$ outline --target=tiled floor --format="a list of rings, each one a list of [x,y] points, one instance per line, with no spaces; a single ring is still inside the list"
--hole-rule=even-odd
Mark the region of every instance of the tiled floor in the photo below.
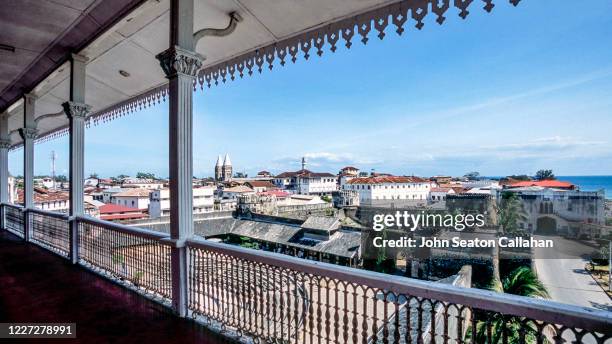
[[[77,339],[67,340],[48,339],[36,340],[19,340],[18,343],[33,342],[60,342],[64,341],[90,343],[228,343],[224,338],[191,321],[179,318],[171,314],[166,308],[135,293],[100,277],[53,254],[32,244],[26,244],[19,238],[0,230],[0,322],[75,322],[77,326]]]

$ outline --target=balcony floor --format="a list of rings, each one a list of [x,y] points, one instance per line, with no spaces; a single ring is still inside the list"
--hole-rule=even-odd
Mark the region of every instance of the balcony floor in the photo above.
[[[172,343],[229,343],[226,339],[189,320],[181,319],[172,315],[168,309],[112,282],[104,279],[81,267],[71,265],[68,261],[32,244],[27,245],[20,239],[0,229],[0,322],[75,322],[77,326],[77,339],[70,342],[99,343]]]

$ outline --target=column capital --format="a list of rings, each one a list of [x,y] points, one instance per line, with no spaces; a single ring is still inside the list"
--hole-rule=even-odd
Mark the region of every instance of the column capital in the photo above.
[[[71,101],[67,101],[62,104],[64,111],[69,118],[85,118],[90,111],[92,106],[85,104]]]
[[[38,98],[35,94],[31,93],[27,93],[23,94],[23,97],[28,100],[37,100]]]
[[[9,149],[11,146],[11,141],[8,139],[0,139],[0,149]]]
[[[161,67],[168,78],[180,74],[187,75],[193,77],[195,77],[202,66],[204,59],[203,55],[178,47],[180,46],[174,46],[155,56],[160,62]]]
[[[89,58],[83,55],[73,53],[72,52],[71,57],[72,60],[84,63],[87,63],[89,60]]]
[[[20,127],[19,132],[23,140],[30,139],[32,140],[36,138],[38,134],[38,130],[34,128],[29,128],[25,127],[27,128],[21,128]]]

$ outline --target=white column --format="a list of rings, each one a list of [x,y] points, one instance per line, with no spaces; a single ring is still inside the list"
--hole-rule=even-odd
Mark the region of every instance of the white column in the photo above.
[[[9,177],[8,170],[8,152],[11,145],[8,126],[8,112],[0,114],[0,202],[5,204],[9,202],[8,177]],[[0,230],[5,228],[4,222],[5,220],[4,211],[4,206],[0,211]]]
[[[185,316],[187,312],[187,257],[185,245],[185,240],[193,236],[193,215],[192,182],[193,174],[192,163],[193,159],[192,146],[192,99],[193,85],[196,75],[202,65],[203,57],[193,52],[193,0],[172,0],[170,10],[170,48],[156,56],[169,81],[169,160],[170,194],[170,227],[171,241],[173,245],[171,257],[172,265],[172,295],[174,311],[180,316]]]
[[[20,130],[20,134],[23,140],[23,148],[24,154],[23,161],[24,193],[24,208],[25,212],[24,221],[24,237],[26,241],[29,241],[31,236],[30,230],[31,224],[28,210],[34,208],[33,191],[33,179],[34,157],[34,141],[36,138],[38,132],[36,128],[35,115],[35,107],[36,97],[31,94],[24,94],[24,126]]]
[[[75,217],[84,215],[84,142],[85,120],[90,110],[90,106],[85,104],[85,88],[86,70],[85,70],[87,59],[82,56],[73,54],[71,58],[70,87],[70,100],[62,104],[64,110],[69,120],[69,165],[70,191],[71,245],[71,260],[74,264],[78,263],[78,222]]]

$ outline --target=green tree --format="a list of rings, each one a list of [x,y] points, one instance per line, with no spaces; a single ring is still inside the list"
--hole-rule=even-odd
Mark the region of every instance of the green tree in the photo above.
[[[498,210],[498,215],[499,223],[504,233],[516,234],[522,232],[518,225],[518,221],[520,217],[521,207],[520,202],[516,193],[512,192],[504,192],[501,196],[501,201],[500,206]]]
[[[394,260],[389,257],[385,246],[378,248],[376,260],[375,271],[383,273],[390,273],[394,272],[395,268],[394,264]],[[384,228],[380,233],[383,241],[388,239],[388,228]]]
[[[55,176],[57,177],[55,178],[57,182],[67,182],[68,180],[67,176],[65,175],[57,175],[59,176]]]
[[[486,320],[478,320],[476,328],[476,341],[480,343],[501,343],[505,332],[508,343],[518,343],[522,342],[531,343],[535,343],[537,338],[537,328],[532,324],[525,326],[519,317],[513,317],[497,313],[491,314],[478,314],[478,316],[489,318]],[[546,288],[538,278],[536,274],[528,267],[523,266],[516,269],[511,272],[505,277],[500,285],[493,285],[492,290],[499,292],[528,297],[545,298],[549,298],[549,294]],[[489,326],[492,339],[488,338]],[[524,334],[524,341],[521,339]]]
[[[548,169],[541,169],[543,170],[539,170],[536,172],[535,179],[540,180],[551,180],[555,179],[555,175],[554,175],[552,170]]]
[[[141,179],[151,179],[155,180],[157,179],[155,175],[156,174],[145,172],[139,172],[136,174],[136,178]]]
[[[477,180],[479,178],[480,174],[479,172],[473,171],[465,174],[464,177],[468,179],[469,180]]]

